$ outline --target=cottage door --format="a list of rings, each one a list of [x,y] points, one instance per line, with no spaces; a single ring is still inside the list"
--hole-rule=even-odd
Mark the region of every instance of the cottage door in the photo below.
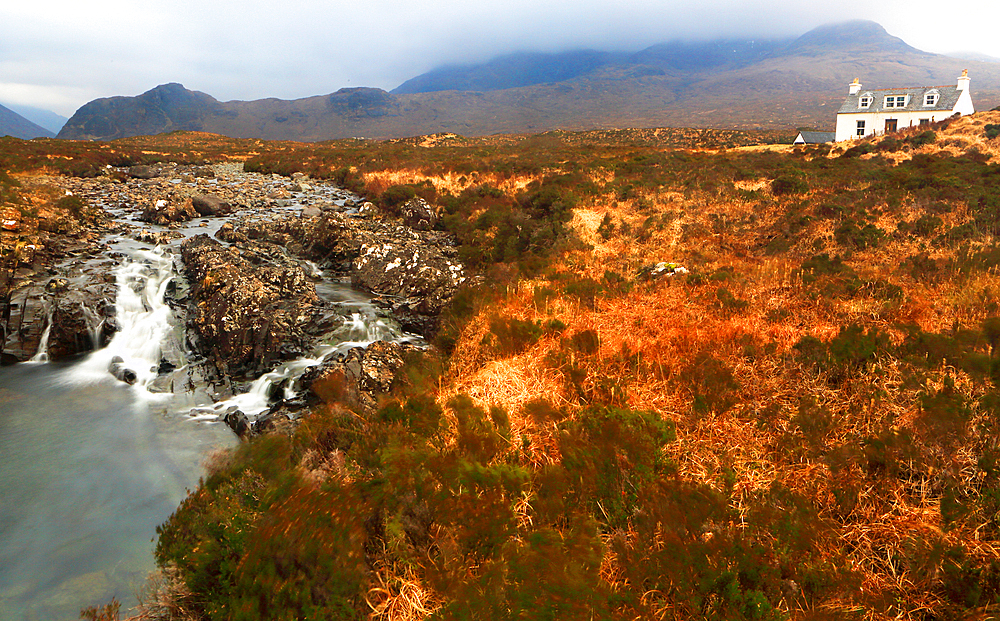
[[[885,132],[888,133],[897,131],[897,119],[885,119]]]

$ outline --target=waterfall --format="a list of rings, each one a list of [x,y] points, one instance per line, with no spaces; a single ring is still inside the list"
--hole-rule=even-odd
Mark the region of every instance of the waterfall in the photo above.
[[[104,324],[104,319],[96,312],[89,308],[86,304],[81,301],[80,305],[82,313],[86,321],[89,335],[91,342],[92,348],[96,350],[101,347],[100,336],[101,330]]]
[[[105,347],[94,352],[82,363],[74,368],[73,377],[78,380],[101,380],[107,378],[109,366],[118,358],[120,367],[135,372],[135,385],[145,388],[156,378],[161,356],[161,343],[172,329],[173,315],[165,300],[166,289],[173,276],[173,256],[158,247],[153,250],[137,250],[133,257],[117,268],[115,273],[117,289],[116,314],[119,330]]]
[[[53,306],[46,300],[46,326],[41,335],[37,351],[33,357],[27,362],[40,363],[48,361],[48,345],[53,319]]]

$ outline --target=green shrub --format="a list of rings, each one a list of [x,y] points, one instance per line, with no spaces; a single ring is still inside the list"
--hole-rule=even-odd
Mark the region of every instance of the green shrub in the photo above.
[[[729,313],[734,313],[742,311],[749,307],[749,301],[737,297],[724,287],[719,287],[716,292],[717,303],[717,307]]]
[[[645,488],[671,469],[672,465],[663,452],[663,447],[674,440],[676,436],[673,422],[662,419],[657,413],[610,407],[598,406],[586,409],[577,416],[561,425],[560,448],[562,464],[569,478],[569,485],[577,501],[588,507],[594,518],[610,529],[624,528],[637,510],[639,498]]]
[[[772,181],[771,188],[773,193],[778,196],[792,194],[801,194],[809,191],[809,186],[800,173],[788,173],[779,176]]]
[[[600,348],[600,339],[598,334],[595,330],[589,329],[574,334],[570,337],[569,342],[570,346],[575,350],[585,355],[591,355],[598,352]]]
[[[874,328],[866,329],[855,323],[841,329],[837,336],[825,343],[812,336],[805,336],[793,346],[800,361],[818,371],[825,373],[829,383],[836,386],[857,375],[868,370],[880,357],[889,351],[891,342],[887,335]]]
[[[696,355],[688,368],[684,371],[682,376],[690,388],[693,394],[692,410],[697,414],[705,414],[711,412],[722,413],[733,407],[739,400],[739,394],[741,386],[728,366],[708,352],[704,351]]]
[[[542,336],[543,332],[540,322],[533,322],[504,316],[492,315],[489,321],[490,331],[483,339],[483,344],[492,348],[501,356],[511,356],[523,352],[536,342]]]
[[[863,155],[871,153],[875,151],[875,146],[870,142],[865,141],[847,149],[840,157],[843,158],[858,158]]]
[[[906,142],[915,147],[919,147],[936,142],[937,138],[937,134],[932,130],[927,130],[906,138]]]
[[[865,223],[860,226],[852,220],[845,220],[834,232],[834,236],[837,242],[841,245],[852,249],[861,250],[877,247],[885,235],[881,229],[870,223]]]

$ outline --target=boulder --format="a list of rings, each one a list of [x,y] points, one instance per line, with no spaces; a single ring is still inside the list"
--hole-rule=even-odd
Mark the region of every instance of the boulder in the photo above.
[[[62,292],[48,298],[52,309],[48,345],[48,356],[50,360],[58,360],[105,346],[117,330],[118,325],[114,317],[114,301],[115,294],[113,282],[93,283],[82,289]]]
[[[433,229],[438,220],[436,210],[422,198],[416,197],[403,204],[400,209],[400,213],[403,223],[414,229],[427,231]]]
[[[164,225],[174,222],[186,222],[200,216],[194,207],[191,197],[181,201],[169,201],[161,198],[145,208],[136,219],[153,224]]]
[[[236,232],[232,223],[230,222],[224,222],[216,233],[216,238],[227,243],[248,242],[247,236],[241,232]]]
[[[196,195],[191,198],[193,208],[201,216],[213,217],[227,214],[232,211],[231,206],[219,196],[212,194],[202,194]]]
[[[109,373],[120,381],[132,385],[137,381],[137,375],[134,371],[124,366],[124,360],[119,356],[114,356],[109,364]]]
[[[392,308],[405,328],[428,336],[435,331],[439,314],[451,300],[458,288],[466,280],[462,265],[454,259],[454,248],[422,238],[416,239],[397,238],[379,243],[364,243],[358,257],[354,260],[351,278],[353,285],[378,294],[395,298]]]
[[[160,172],[159,170],[151,166],[143,165],[131,166],[127,171],[128,176],[137,179],[152,179],[159,176]]]
[[[241,439],[245,439],[251,435],[253,427],[246,415],[240,409],[232,409],[223,415],[223,420]]]
[[[465,279],[463,266],[457,261],[457,251],[451,238],[443,232],[417,230],[388,221],[364,218],[352,218],[336,212],[327,212],[316,218],[247,219],[241,222],[232,235],[245,235],[249,240],[278,244],[294,254],[308,258],[329,269],[350,276],[354,286],[394,299],[393,308],[406,329],[428,336],[436,329],[437,317]]]
[[[309,369],[299,379],[299,386],[304,392],[305,401],[312,404],[321,401],[338,401],[347,405],[357,407],[366,415],[373,415],[377,410],[380,396],[389,393],[399,370],[403,366],[405,353],[414,349],[410,346],[377,340],[366,348],[359,347],[353,348],[340,358],[326,361],[321,365]]]

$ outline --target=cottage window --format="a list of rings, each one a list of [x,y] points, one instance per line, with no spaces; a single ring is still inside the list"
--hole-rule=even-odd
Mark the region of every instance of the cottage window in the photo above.
[[[929,93],[925,95],[924,106],[932,106],[936,105],[938,98],[938,94],[934,93]]]
[[[906,96],[886,96],[885,101],[884,108],[901,108],[905,107],[906,103]]]
[[[857,123],[856,136],[865,136],[865,120],[858,120]]]
[[[869,96],[862,96],[860,99],[860,108],[869,108],[872,102],[873,97]]]

